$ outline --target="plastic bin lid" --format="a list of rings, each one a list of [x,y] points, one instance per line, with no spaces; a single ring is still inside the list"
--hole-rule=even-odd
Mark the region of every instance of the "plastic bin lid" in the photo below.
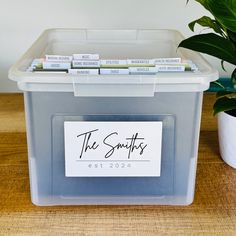
[[[178,45],[184,38],[178,31],[170,30],[97,30],[75,29],[50,29],[45,31],[15,65],[12,66],[9,72],[9,78],[17,82],[19,89],[24,91],[53,92],[74,92],[74,96],[153,96],[155,92],[197,92],[207,90],[211,81],[218,80],[218,72],[198,53],[187,49],[179,48],[177,50]],[[172,72],[158,73],[154,75],[78,75],[50,73],[35,73],[26,71],[33,59],[43,57],[47,54],[64,55],[71,55],[75,53],[98,53],[102,59],[112,59],[143,58],[145,59],[171,57],[180,57],[183,59],[193,61],[197,66],[199,70],[196,72]]]

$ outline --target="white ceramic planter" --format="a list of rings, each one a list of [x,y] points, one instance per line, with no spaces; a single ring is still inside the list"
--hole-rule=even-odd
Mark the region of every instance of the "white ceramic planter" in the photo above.
[[[218,116],[218,135],[219,139],[220,153],[223,160],[229,165],[234,168],[236,168],[236,117],[230,115],[224,112],[220,112]]]

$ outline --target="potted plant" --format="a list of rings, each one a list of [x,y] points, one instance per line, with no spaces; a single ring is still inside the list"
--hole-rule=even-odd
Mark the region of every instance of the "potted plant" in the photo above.
[[[221,59],[222,68],[224,69],[224,61],[232,64],[236,66],[236,0],[195,0],[208,10],[214,18],[204,16],[190,23],[189,28],[194,32],[194,26],[197,24],[204,27],[210,28],[214,33],[206,33],[193,36],[181,42],[179,46],[200,52],[205,53],[218,58]],[[219,81],[215,83],[223,89],[216,94],[216,100],[213,108],[214,112],[214,115],[218,114],[218,131],[220,151],[222,159],[228,164],[236,169],[236,90],[234,89],[236,84],[236,67],[231,75],[232,88],[225,88]],[[187,0],[188,4],[189,0]]]

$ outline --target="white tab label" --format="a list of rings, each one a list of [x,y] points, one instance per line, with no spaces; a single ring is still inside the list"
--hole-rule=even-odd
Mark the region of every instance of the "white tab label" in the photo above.
[[[43,64],[43,69],[70,69],[71,67],[71,63],[69,62],[58,62],[60,61],[56,62],[44,61]]]
[[[184,72],[185,70],[185,66],[175,65],[156,65],[157,72]]]
[[[127,61],[125,60],[100,60],[100,63],[101,67],[128,67],[127,65]]]
[[[72,56],[68,56],[58,55],[47,55],[45,56],[47,61],[72,61]]]
[[[73,67],[76,68],[88,68],[86,67],[91,68],[96,68],[100,67],[100,62],[95,60],[91,61],[84,61],[74,60],[72,63]]]
[[[162,122],[85,122],[81,121],[77,122],[68,121],[64,122],[65,148],[65,175],[68,177],[123,177],[130,177],[149,176],[158,177],[161,173],[161,157],[162,135]]]
[[[129,69],[100,69],[100,74],[103,75],[129,75]]]
[[[146,75],[151,74],[156,74],[157,72],[157,68],[155,67],[131,67],[129,68],[130,74],[148,74]]]
[[[99,54],[73,54],[74,61],[75,60],[99,60]]]
[[[154,59],[154,64],[176,64],[181,63],[181,58],[156,58],[158,59]]]
[[[156,66],[154,65],[154,61],[152,58],[151,60],[147,59],[128,59],[127,62],[128,66],[133,66],[135,67],[140,66],[144,67],[149,66]]]
[[[69,69],[68,72],[69,74],[78,75],[98,75],[99,73],[99,69]]]

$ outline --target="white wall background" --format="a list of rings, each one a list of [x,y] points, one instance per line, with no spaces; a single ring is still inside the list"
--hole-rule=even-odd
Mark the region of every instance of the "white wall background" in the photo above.
[[[0,92],[13,92],[18,91],[15,83],[7,79],[8,68],[20,57],[45,28],[91,28],[95,29],[100,28],[116,28],[120,29],[141,28],[167,28],[180,30],[186,37],[194,34],[188,29],[187,24],[192,20],[198,18],[207,12],[202,7],[193,0],[186,6],[186,0],[107,0],[0,0],[0,88]],[[220,64],[217,59],[210,58],[211,62],[220,69]],[[224,76],[222,70],[220,75]]]

